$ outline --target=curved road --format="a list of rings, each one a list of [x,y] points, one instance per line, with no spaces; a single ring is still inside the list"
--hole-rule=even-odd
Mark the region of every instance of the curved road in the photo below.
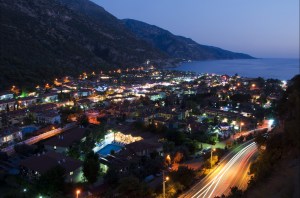
[[[240,189],[246,190],[247,186],[247,183],[249,179],[248,172],[252,157],[257,153],[257,147],[255,142],[250,141],[243,144],[236,148],[224,157],[217,167],[208,175],[195,185],[188,191],[184,194],[179,197],[184,198],[213,198],[216,196],[220,196],[223,194],[228,195],[230,191],[230,187],[236,186]]]

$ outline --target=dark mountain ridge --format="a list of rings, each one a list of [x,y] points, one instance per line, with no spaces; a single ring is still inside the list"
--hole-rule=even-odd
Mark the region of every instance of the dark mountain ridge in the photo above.
[[[219,48],[211,46],[202,45],[197,43],[191,39],[181,36],[177,36],[168,31],[153,25],[148,24],[143,22],[131,19],[124,19],[123,22],[138,38],[144,40],[150,44],[154,47],[159,49],[167,54],[173,58],[187,59],[196,60],[224,59],[249,59],[254,58],[246,54],[233,52]]]
[[[110,67],[127,67],[143,63],[148,59],[152,60],[157,59],[165,59],[168,57],[145,42],[138,39],[129,31],[125,28],[121,22],[103,9],[90,1],[84,0],[73,0],[75,1],[61,0],[8,0],[10,1],[0,0],[1,15],[0,22],[0,40],[1,44],[0,51],[0,68],[2,72],[0,75],[0,86],[5,87],[11,83],[22,84],[27,82],[38,83],[63,75],[78,75],[78,72],[104,69]],[[94,10],[92,18],[81,11],[76,10],[76,4],[85,3],[85,7],[80,6],[81,9]]]
[[[75,76],[85,72],[104,70],[113,67],[125,68],[142,64],[148,59],[155,64],[164,65],[185,59],[199,60],[214,59],[252,58],[246,55],[234,53],[217,48],[199,45],[191,39],[175,36],[163,29],[140,22],[131,20],[119,20],[100,6],[88,0],[0,0],[0,89],[7,88],[13,84],[19,86],[29,86],[47,83],[58,77],[65,75]]]

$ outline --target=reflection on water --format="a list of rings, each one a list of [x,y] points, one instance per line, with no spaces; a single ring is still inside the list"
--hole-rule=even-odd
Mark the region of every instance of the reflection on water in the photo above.
[[[176,70],[189,71],[193,71],[199,73],[206,73],[225,74],[232,75],[237,74],[244,77],[253,77],[274,78],[284,80],[290,79],[297,74],[299,74],[299,59],[243,59],[241,60],[224,60],[202,61],[186,62],[181,64],[180,66],[175,68]]]

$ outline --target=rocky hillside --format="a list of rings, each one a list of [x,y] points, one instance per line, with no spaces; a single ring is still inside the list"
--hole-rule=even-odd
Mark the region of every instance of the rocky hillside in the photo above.
[[[97,71],[113,67],[128,67],[142,64],[148,59],[157,64],[164,65],[184,59],[200,60],[211,59],[252,58],[247,55],[230,52],[218,48],[200,45],[190,39],[173,35],[166,30],[140,22],[132,20],[119,20],[101,7],[88,0],[0,0],[0,89],[5,89],[12,85],[24,86],[42,84],[57,77],[65,75],[77,75],[82,71]]]
[[[0,0],[0,41],[1,45],[0,52],[0,85],[2,88],[15,83],[21,85],[27,82],[36,83],[42,83],[42,79],[52,79],[56,76],[67,74],[72,75],[76,75],[80,72],[114,66],[125,67],[142,63],[149,59],[163,59],[168,58],[164,54],[150,46],[145,42],[138,39],[117,19],[99,6],[87,0],[11,0]]]
[[[146,23],[130,19],[124,19],[123,22],[136,36],[142,40],[146,41],[154,47],[159,49],[167,54],[171,57],[176,58],[196,60],[202,60],[225,59],[247,59],[254,58],[246,54],[236,53],[215,47],[203,45],[197,43],[191,39],[180,36],[174,35],[168,31],[153,25],[150,25]]]

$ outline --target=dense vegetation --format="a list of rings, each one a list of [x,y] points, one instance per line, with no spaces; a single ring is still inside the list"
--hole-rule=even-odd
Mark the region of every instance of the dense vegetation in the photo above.
[[[222,195],[221,198],[260,197],[268,197],[272,196],[281,197],[297,197],[298,190],[296,189],[299,185],[299,181],[296,176],[299,175],[300,160],[299,162],[300,140],[300,130],[299,125],[300,119],[299,115],[300,111],[300,75],[296,75],[289,83],[289,86],[284,93],[282,98],[277,107],[276,111],[279,122],[278,124],[268,136],[266,136],[259,134],[254,138],[259,148],[259,154],[255,162],[251,164],[250,170],[251,178],[249,182],[248,189],[244,192],[236,187],[231,187],[231,193],[227,196]]]
[[[290,82],[289,86],[285,92],[276,110],[279,122],[277,126],[270,132],[269,136],[258,135],[254,138],[259,147],[259,154],[255,162],[250,166],[250,173],[252,176],[247,191],[243,192],[236,188],[232,189],[231,195],[227,197],[266,197],[273,193],[277,193],[277,197],[294,197],[297,191],[295,188],[299,183],[296,178],[299,165],[300,137],[300,130],[299,126],[300,120],[300,75],[296,75]]]
[[[270,138],[266,138],[259,136],[256,138],[256,142],[261,146],[266,146],[266,150],[261,151],[260,155],[255,163],[252,164],[251,169],[251,173],[254,173],[254,176],[250,184],[254,184],[256,181],[260,181],[267,177],[271,175],[274,170],[274,166],[283,159],[290,159],[297,158],[299,155],[300,142],[299,123],[300,119],[299,115],[300,111],[300,76],[298,75],[292,79],[291,83],[284,95],[280,104],[278,108],[278,115],[282,125],[281,127],[282,131],[278,128],[273,131],[273,135],[272,132]]]

